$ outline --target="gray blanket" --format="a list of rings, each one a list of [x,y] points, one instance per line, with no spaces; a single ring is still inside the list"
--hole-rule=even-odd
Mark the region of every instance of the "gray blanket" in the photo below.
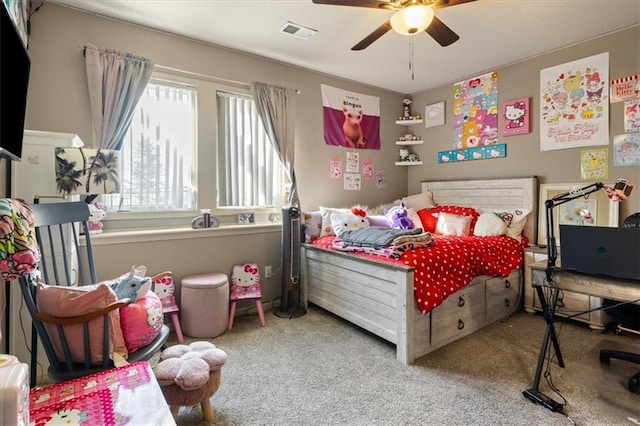
[[[423,232],[422,228],[408,229],[397,229],[385,227],[372,226],[343,232],[339,238],[344,242],[352,246],[369,247],[381,248],[390,246],[393,241],[398,237],[408,235],[417,235]]]

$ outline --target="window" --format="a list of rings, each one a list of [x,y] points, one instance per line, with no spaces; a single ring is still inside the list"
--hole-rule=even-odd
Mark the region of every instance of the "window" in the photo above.
[[[129,131],[125,137],[121,155],[121,194],[103,197],[109,211],[144,213],[158,212],[157,218],[186,217],[201,208],[210,208],[218,217],[227,214],[235,219],[235,214],[246,210],[270,212],[282,205],[286,174],[278,155],[268,138],[248,90],[229,87],[214,83],[211,79],[180,75],[155,73],[136,108]],[[137,220],[131,215],[114,216],[109,214],[108,219]],[[123,222],[118,228],[141,226]],[[142,226],[156,226],[146,221]],[[161,226],[162,222],[152,222]]]
[[[148,85],[138,104],[128,132],[125,137],[121,155],[122,168],[121,189],[119,196],[112,196],[108,210],[127,211],[189,210],[194,208],[194,185],[192,181],[196,138],[196,92],[195,87],[153,80]]]
[[[223,207],[279,206],[284,182],[284,168],[265,131],[252,97],[217,91],[218,117],[218,153],[219,187],[218,206]]]

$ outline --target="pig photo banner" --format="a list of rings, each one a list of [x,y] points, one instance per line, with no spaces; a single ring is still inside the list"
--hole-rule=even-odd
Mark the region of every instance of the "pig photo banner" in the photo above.
[[[380,101],[378,97],[360,94],[328,86],[323,84],[321,87],[323,106],[324,140],[327,145],[339,146],[351,149],[380,149]]]

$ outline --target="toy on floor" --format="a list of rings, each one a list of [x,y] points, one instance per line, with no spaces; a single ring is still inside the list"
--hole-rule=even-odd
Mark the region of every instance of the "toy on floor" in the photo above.
[[[155,373],[158,383],[175,419],[181,406],[201,405],[204,420],[209,421],[213,420],[213,410],[211,406],[210,398],[219,388],[221,381],[221,370],[227,359],[227,354],[210,342],[204,341],[196,341],[186,345],[175,345],[167,348],[160,355],[160,361],[155,369]]]

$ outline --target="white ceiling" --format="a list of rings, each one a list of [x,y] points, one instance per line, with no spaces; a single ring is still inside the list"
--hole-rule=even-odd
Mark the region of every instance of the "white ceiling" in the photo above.
[[[444,49],[424,32],[410,38],[390,31],[363,51],[350,51],[351,47],[387,20],[393,11],[314,4],[309,0],[48,0],[53,2],[249,53],[406,94],[410,94],[447,84],[515,62],[640,23],[640,0],[484,0],[438,9],[435,16],[460,35],[460,40]],[[287,20],[319,31],[307,41],[279,32]],[[409,69],[411,45],[413,39],[413,72]]]

